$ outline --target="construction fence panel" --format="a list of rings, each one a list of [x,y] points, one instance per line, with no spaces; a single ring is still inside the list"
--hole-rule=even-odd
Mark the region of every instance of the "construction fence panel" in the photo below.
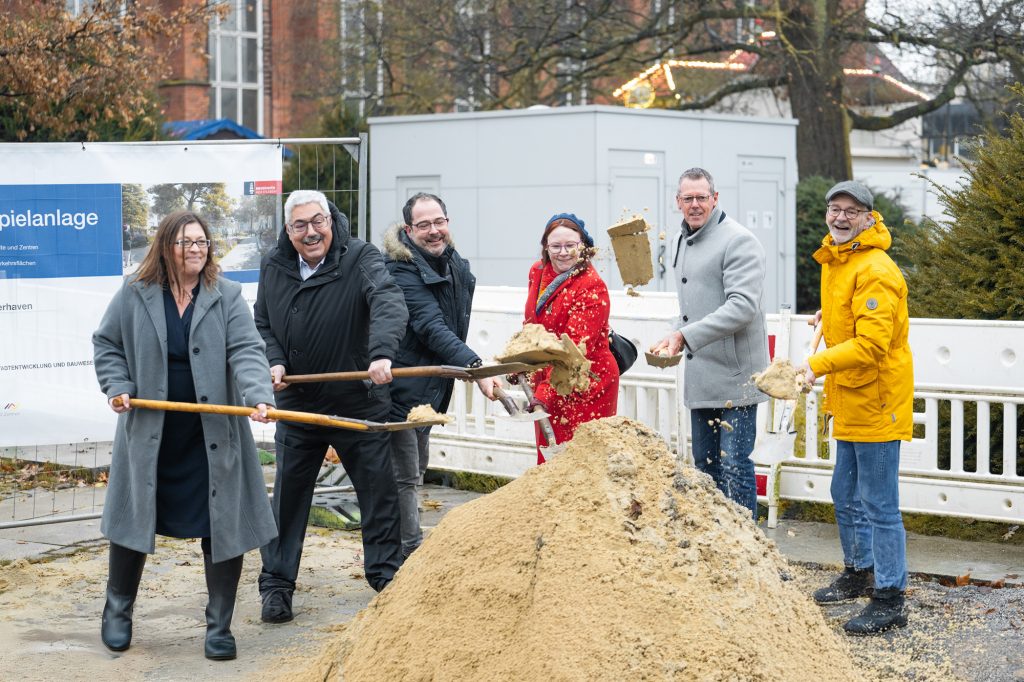
[[[368,165],[366,135],[341,138],[86,144],[18,145],[13,151],[31,156],[29,166],[51,171],[46,182],[91,186],[103,181],[121,187],[121,214],[110,234],[117,242],[110,247],[122,253],[115,271],[103,272],[111,282],[79,277],[75,286],[64,287],[59,279],[38,279],[34,273],[0,272],[0,285],[20,311],[41,312],[88,284],[90,306],[99,312],[75,310],[75,337],[64,340],[75,343],[75,354],[89,357],[88,367],[83,370],[84,361],[34,369],[47,385],[66,388],[49,392],[48,400],[59,394],[65,417],[49,420],[52,428],[39,424],[14,436],[20,413],[31,407],[32,396],[0,401],[0,431],[8,435],[0,440],[0,529],[97,518],[102,513],[115,423],[98,388],[69,391],[59,372],[92,372],[89,336],[121,277],[136,271],[155,229],[157,190],[201,180],[183,175],[183,168],[198,167],[205,174],[224,169],[224,182],[217,183],[206,177],[200,184],[219,190],[216,217],[210,218],[226,275],[241,282],[249,305],[255,302],[259,261],[264,251],[274,244],[283,226],[282,204],[294,189],[319,189],[350,217],[352,235],[365,236],[368,231],[366,183]],[[242,160],[255,144],[277,157],[268,178]],[[146,207],[149,218],[136,226],[128,216],[126,195],[132,192],[155,205]],[[39,341],[23,340],[21,345],[45,347],[47,353],[61,354],[60,344],[67,335],[66,324],[62,335],[49,333]],[[39,333],[40,323],[8,317],[13,327],[6,339]],[[274,430],[253,422],[256,441],[272,447]],[[22,349],[3,345],[5,371]],[[0,184],[20,192],[21,179],[0,175]],[[70,403],[87,399],[90,412],[85,417]],[[89,435],[72,442],[60,442],[66,434],[78,430]],[[36,288],[48,292],[45,305],[37,304]],[[46,185],[32,189],[46,200]],[[334,485],[323,490],[351,489]],[[78,319],[94,314],[92,322]],[[94,153],[96,160],[80,159]]]

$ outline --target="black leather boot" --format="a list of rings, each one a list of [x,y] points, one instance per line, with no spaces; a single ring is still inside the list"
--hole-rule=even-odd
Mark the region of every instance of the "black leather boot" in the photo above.
[[[112,651],[123,651],[129,648],[132,637],[132,619],[133,609],[147,555],[110,542],[108,577],[106,593],[106,600],[102,616],[101,638],[105,646]]]
[[[869,603],[859,615],[845,623],[843,627],[846,632],[855,635],[870,635],[880,633],[894,628],[905,627],[908,621],[906,615],[904,593],[896,588],[885,588],[874,591]]]
[[[829,586],[817,590],[812,594],[816,603],[821,604],[841,602],[864,596],[869,596],[872,592],[874,577],[872,569],[864,569],[858,570],[847,565],[842,573]]]
[[[209,599],[206,611],[207,629],[204,649],[206,658],[213,660],[230,660],[236,658],[237,653],[235,640],[230,630],[231,622],[235,605],[237,588],[243,566],[243,555],[217,563],[213,562],[210,554],[204,554],[205,575],[209,595]]]

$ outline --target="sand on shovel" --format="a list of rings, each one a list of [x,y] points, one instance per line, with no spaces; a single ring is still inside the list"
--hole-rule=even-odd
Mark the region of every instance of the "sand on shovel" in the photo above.
[[[436,412],[430,404],[425,404],[412,407],[406,416],[406,421],[413,422],[438,422],[446,424],[453,422],[454,418],[449,415]]]
[[[624,285],[631,286],[645,285],[654,277],[652,253],[648,233],[651,227],[641,215],[634,216],[607,229],[618,268]]]
[[[500,362],[551,363],[550,383],[558,395],[564,396],[574,392],[584,392],[590,387],[590,370],[592,362],[585,357],[586,345],[584,341],[578,346],[564,333],[559,337],[538,324],[525,324],[522,329],[516,332],[508,341],[504,350],[495,359]]]
[[[864,679],[854,667],[846,644],[832,631],[811,599],[779,576],[788,566],[773,544],[753,525],[748,512],[723,497],[707,476],[677,462],[658,435],[641,424],[620,416],[582,424],[562,455],[495,492],[452,510],[398,572],[396,579],[299,671],[291,658],[289,679],[364,681],[391,680],[813,680],[817,682]]]
[[[796,400],[808,388],[803,373],[798,371],[788,359],[775,358],[763,372],[754,374],[751,378],[758,389],[770,396],[785,400]]]

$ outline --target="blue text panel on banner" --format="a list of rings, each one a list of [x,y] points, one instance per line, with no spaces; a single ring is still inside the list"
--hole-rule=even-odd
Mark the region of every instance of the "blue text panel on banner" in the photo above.
[[[122,221],[121,186],[117,184],[67,184],[63,185],[0,185],[0,278],[46,278],[122,275]]]

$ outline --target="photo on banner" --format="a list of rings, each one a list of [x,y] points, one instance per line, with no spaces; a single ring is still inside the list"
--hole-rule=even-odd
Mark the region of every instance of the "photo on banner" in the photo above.
[[[272,143],[202,144],[99,143],[95,144],[42,143],[38,144],[0,144],[0,152],[8,162],[0,171],[0,447],[111,441],[116,419],[98,388],[92,364],[92,336],[109,302],[126,277],[135,272],[148,251],[160,220],[172,211],[189,208],[205,218],[211,229],[214,255],[227,277],[243,283],[245,298],[254,301],[261,258],[276,242],[281,220],[281,149]]]

